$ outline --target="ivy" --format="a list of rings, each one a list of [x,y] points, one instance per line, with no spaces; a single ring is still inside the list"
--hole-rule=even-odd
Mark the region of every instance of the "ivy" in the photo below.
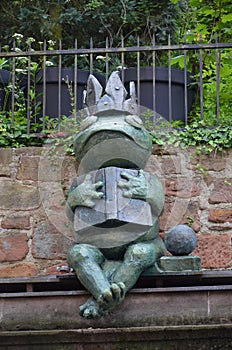
[[[182,129],[177,129],[173,128],[169,129],[153,130],[151,132],[153,143],[157,144],[164,147],[171,145],[176,147],[187,148],[192,146],[196,147],[196,151],[198,154],[203,153],[207,154],[213,152],[222,151],[228,149],[232,147],[232,127],[228,126],[224,126],[210,127],[206,126],[204,122],[201,121],[192,123],[192,125],[188,125]]]

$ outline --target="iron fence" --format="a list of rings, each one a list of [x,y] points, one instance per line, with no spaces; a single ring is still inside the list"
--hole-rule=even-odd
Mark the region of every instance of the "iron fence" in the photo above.
[[[156,45],[154,39],[150,46],[140,46],[138,39],[137,46],[129,47],[125,46],[123,39],[120,47],[109,47],[107,39],[104,48],[94,48],[91,40],[89,49],[78,48],[77,41],[72,49],[62,49],[62,42],[57,50],[48,50],[46,41],[42,51],[35,51],[30,48],[26,51],[17,50],[16,46],[9,52],[0,51],[0,116],[7,115],[11,118],[12,128],[19,117],[26,121],[28,134],[32,133],[33,127],[40,125],[42,130],[46,129],[47,120],[57,120],[56,127],[58,127],[64,115],[75,114],[82,106],[82,97],[89,74],[94,74],[105,88],[110,73],[115,70],[119,70],[122,81],[127,88],[131,80],[135,80],[138,104],[157,112],[170,122],[180,120],[186,125],[197,115],[200,119],[208,121],[210,116],[215,124],[228,122],[232,109],[232,103],[229,95],[232,88],[232,69],[231,65],[232,53],[232,43],[204,43],[199,39],[199,43],[172,45],[169,37],[168,45]]]

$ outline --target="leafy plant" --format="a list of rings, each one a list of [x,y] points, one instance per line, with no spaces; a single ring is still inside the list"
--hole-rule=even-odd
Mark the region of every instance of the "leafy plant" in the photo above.
[[[186,57],[188,71],[192,72],[194,80],[196,81],[197,95],[195,108],[188,122],[199,120],[203,117],[205,122],[208,126],[225,125],[232,125],[232,104],[229,91],[232,89],[232,81],[231,50],[227,49],[213,50],[205,50],[202,55],[203,102],[204,109],[202,114],[200,106],[200,98],[199,81],[200,77],[199,56],[199,51],[191,50]],[[231,7],[227,0],[212,0],[214,1],[191,0],[187,1],[183,0],[170,0],[175,4],[179,4],[179,10],[178,33],[180,42],[197,43],[230,42],[232,33],[231,20],[232,20]],[[184,68],[184,56],[183,52],[176,52],[176,55],[172,58],[171,62],[174,67]],[[219,106],[216,105],[217,93],[219,98]],[[216,66],[216,60],[218,60],[218,66]]]
[[[41,145],[42,139],[35,136],[33,133],[29,134],[27,132],[27,120],[23,111],[17,112],[14,116],[14,124],[12,124],[11,114],[10,112],[7,116],[5,112],[0,112],[0,147],[11,147],[18,148],[16,147],[36,146]]]
[[[182,129],[166,129],[160,128],[160,132],[158,128],[151,132],[152,136],[153,142],[161,146],[166,147],[170,145],[183,148],[192,147],[190,146],[196,147],[196,152],[199,154],[203,152],[207,154],[213,152],[222,151],[232,147],[232,128],[228,126],[207,127],[202,120],[191,124]]]
[[[78,39],[78,47],[88,47],[92,36],[95,47],[104,45],[107,36],[109,39],[109,46],[116,46],[120,43],[122,33],[130,45],[136,45],[138,34],[144,44],[150,43],[153,35],[155,35],[157,44],[166,42],[168,34],[175,35],[176,25],[176,18],[178,7],[170,1],[163,0],[156,2],[149,0],[141,0],[137,1],[131,0],[112,1],[96,0],[58,0],[39,0],[31,2],[31,0],[19,0],[21,1],[1,2],[0,7],[2,19],[0,26],[0,36],[6,40],[2,45],[12,43],[12,34],[17,30],[26,37],[34,37],[37,43],[46,39],[51,39],[56,42],[56,49],[61,39],[66,48],[72,47],[76,38]]]

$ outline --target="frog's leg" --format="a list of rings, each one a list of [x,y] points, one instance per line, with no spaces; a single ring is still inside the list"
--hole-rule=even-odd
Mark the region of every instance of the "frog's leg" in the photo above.
[[[98,248],[87,244],[75,244],[70,250],[68,254],[68,262],[70,266],[74,269],[76,273],[78,278],[81,282],[89,291],[93,295],[96,300],[104,293],[107,299],[107,293],[110,293],[110,285],[101,267],[105,259],[103,255]]]
[[[124,259],[122,263],[118,268],[114,276],[114,283],[118,284],[118,283],[122,282],[125,286],[125,292],[131,289],[137,281],[141,273],[156,262],[157,262],[160,257],[165,254],[165,248],[163,242],[159,236],[154,241],[150,242],[146,242],[136,243],[130,246],[127,250],[125,254]]]
[[[123,283],[110,283],[106,275],[108,271],[105,268],[106,274],[103,270],[101,266],[105,262],[105,258],[98,248],[85,244],[77,244],[70,249],[68,257],[68,263],[75,271],[80,282],[89,290],[93,297],[80,307],[80,313],[83,317],[90,318],[96,318],[107,312],[124,298],[125,293],[124,292],[125,287]]]

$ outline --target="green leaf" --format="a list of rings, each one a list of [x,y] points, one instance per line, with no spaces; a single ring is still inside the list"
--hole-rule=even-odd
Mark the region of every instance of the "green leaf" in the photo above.
[[[221,16],[221,20],[223,23],[230,22],[232,21],[232,13],[228,14],[225,14]]]

